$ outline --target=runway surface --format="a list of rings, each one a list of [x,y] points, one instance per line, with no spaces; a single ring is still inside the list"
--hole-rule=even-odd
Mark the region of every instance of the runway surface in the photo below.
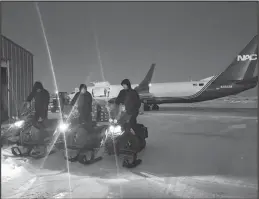
[[[180,107],[161,108],[160,112],[147,112],[139,118],[139,122],[147,126],[149,131],[149,136],[146,149],[140,155],[144,162],[138,167],[130,170],[121,168],[121,160],[116,164],[115,158],[105,156],[103,160],[91,166],[84,166],[77,163],[70,163],[70,184],[73,198],[118,198],[122,197],[127,198],[185,198],[189,197],[196,198],[256,198],[257,194],[257,119],[256,108],[242,108]],[[66,162],[61,152],[51,155],[42,165],[42,160],[20,160],[2,156],[2,198],[15,198],[20,197],[33,198],[38,197],[69,198],[69,185]],[[38,169],[41,164],[44,169]]]

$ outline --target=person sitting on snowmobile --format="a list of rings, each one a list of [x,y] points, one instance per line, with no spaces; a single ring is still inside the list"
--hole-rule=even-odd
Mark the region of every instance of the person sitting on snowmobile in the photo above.
[[[35,114],[33,120],[33,124],[35,124],[39,121],[41,122],[45,121],[48,117],[48,108],[50,97],[50,95],[48,91],[43,87],[42,83],[37,81],[34,85],[32,89],[32,91],[27,98],[26,103],[28,108],[30,107],[30,103],[34,98],[35,102]]]
[[[125,137],[121,143],[122,144],[124,144],[124,140],[126,142],[129,140],[133,141],[132,142],[132,148],[137,151],[138,151],[139,147],[135,133],[133,129],[135,129],[137,122],[137,117],[139,113],[139,109],[141,105],[140,97],[139,96],[136,90],[132,89],[131,86],[129,79],[124,79],[121,83],[122,87],[123,85],[123,90],[121,90],[118,96],[115,101],[115,105],[124,104],[125,108],[125,113],[121,116],[121,120],[128,120],[128,123],[126,128],[128,132],[125,136]]]
[[[72,106],[76,106],[79,114],[79,119],[78,117],[79,126],[77,123],[75,126],[70,132],[67,137],[67,147],[72,151],[77,151],[76,154],[80,153],[80,149],[87,149],[92,148],[99,147],[100,138],[102,135],[98,133],[96,133],[96,129],[93,124],[92,119],[92,98],[91,94],[87,91],[87,88],[85,84],[81,84],[79,90],[71,101],[70,105]],[[70,157],[69,159],[74,159]]]
[[[84,124],[87,126],[91,126],[92,124],[92,95],[87,91],[87,87],[85,84],[81,84],[79,88],[79,92],[76,93],[70,104],[71,105],[73,106],[76,105],[79,113],[79,122],[80,124]]]
[[[128,79],[124,79],[121,83],[122,87],[123,85],[123,90],[121,90],[118,96],[115,101],[115,103],[116,105],[123,104],[125,105],[125,108],[126,114],[130,116],[130,118],[129,123],[131,128],[134,128],[137,123],[137,117],[139,113],[139,109],[141,105],[141,103],[139,95],[136,90],[133,89],[132,90],[130,81]]]

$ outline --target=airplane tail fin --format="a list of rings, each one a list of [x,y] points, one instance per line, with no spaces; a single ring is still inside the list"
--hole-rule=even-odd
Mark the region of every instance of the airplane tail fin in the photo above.
[[[148,91],[149,89],[149,85],[151,82],[153,75],[155,67],[155,65],[157,64],[153,63],[150,68],[144,79],[142,81],[135,89],[135,90],[140,91]]]
[[[235,58],[225,71],[220,74],[217,78],[216,81],[225,82],[229,80],[245,80],[253,78],[256,68],[257,63],[258,63],[257,59],[258,43],[258,37],[257,35],[253,37],[253,38],[244,48]]]

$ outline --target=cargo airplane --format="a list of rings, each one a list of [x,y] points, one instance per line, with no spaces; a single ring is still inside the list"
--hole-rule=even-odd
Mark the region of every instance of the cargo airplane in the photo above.
[[[203,79],[199,81],[179,82],[153,83],[151,86],[151,80],[154,72],[155,64],[152,65],[143,81],[139,85],[133,84],[132,87],[139,93],[141,100],[144,104],[144,111],[153,110],[159,110],[159,104],[172,103],[189,103],[200,102],[225,97],[230,95],[234,95],[253,88],[257,86],[258,80],[258,75],[254,76],[255,71],[257,64],[258,37],[256,35],[235,58],[231,64],[220,74]],[[104,94],[108,97],[110,103],[113,103],[119,92],[122,88],[121,85],[109,85],[105,91],[108,95]],[[96,89],[101,89],[91,85],[88,89],[93,94]]]

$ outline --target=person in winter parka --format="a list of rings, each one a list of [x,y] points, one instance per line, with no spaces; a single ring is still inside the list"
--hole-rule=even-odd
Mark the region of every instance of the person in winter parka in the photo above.
[[[79,88],[79,93],[78,91],[72,100],[70,104],[71,106],[77,105],[78,110],[79,114],[79,122],[82,123],[86,123],[90,124],[92,121],[92,95],[87,91],[87,87],[85,84],[81,84]]]
[[[123,85],[123,90],[121,90],[118,96],[115,101],[115,102],[117,105],[122,104],[124,104],[126,112],[130,117],[129,123],[131,128],[132,128],[137,124],[137,120],[136,119],[139,113],[139,109],[141,105],[141,103],[139,95],[136,90],[132,89],[129,79],[124,79],[121,83],[122,87]]]
[[[34,120],[36,121],[40,121],[38,120],[44,121],[48,116],[48,108],[50,97],[50,95],[48,91],[43,87],[42,83],[37,81],[38,82],[35,82],[31,92],[27,98],[27,107],[29,107],[32,100],[33,98],[35,101],[35,111]]]

